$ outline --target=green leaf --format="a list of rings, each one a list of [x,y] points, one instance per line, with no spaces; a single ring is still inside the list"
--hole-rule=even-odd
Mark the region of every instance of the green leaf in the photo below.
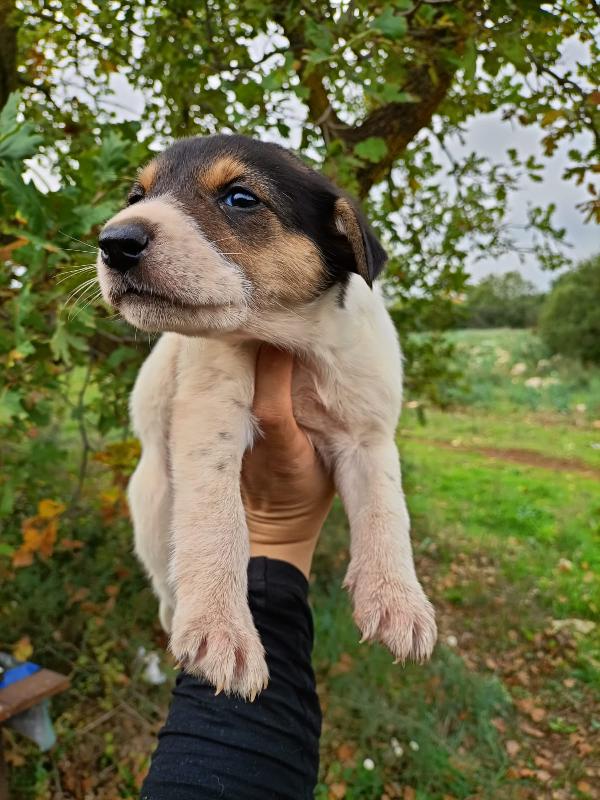
[[[466,43],[463,61],[464,74],[467,81],[473,81],[475,76],[477,60],[477,48],[474,39],[470,38]]]
[[[59,318],[57,322],[56,328],[49,342],[51,352],[55,360],[62,360],[68,367],[71,363],[68,338],[63,320]]]
[[[14,418],[23,412],[19,394],[14,391],[5,389],[0,396],[0,424],[8,424]]]
[[[388,152],[387,146],[383,138],[377,137],[370,137],[359,143],[354,147],[354,153],[362,159],[375,163],[379,162]]]
[[[395,15],[391,8],[387,7],[384,12],[375,19],[372,24],[372,28],[379,31],[385,36],[394,40],[399,39],[405,36],[408,30],[408,25],[405,17]]]
[[[306,37],[323,55],[328,56],[331,52],[334,40],[330,30],[324,25],[319,25],[313,20],[309,18],[306,23]]]
[[[78,223],[76,232],[85,234],[89,232],[94,226],[105,222],[115,212],[115,208],[113,202],[107,202],[94,205],[86,205],[77,206],[74,210],[78,219]]]
[[[20,93],[16,92],[12,92],[9,96],[4,106],[0,111],[0,136],[7,130],[11,129],[16,126],[17,122],[18,105],[19,105],[21,98]]]
[[[42,140],[40,136],[32,132],[34,128],[32,124],[27,122],[18,122],[17,117],[20,100],[20,94],[15,92],[10,95],[0,114],[0,160],[11,161],[20,161],[35,154]]]
[[[21,166],[17,163],[7,163],[0,166],[0,188],[3,188],[15,208],[27,222],[29,226],[29,230],[41,236],[46,231],[47,222],[42,205],[42,196],[35,186],[33,182],[25,183],[21,175]]]

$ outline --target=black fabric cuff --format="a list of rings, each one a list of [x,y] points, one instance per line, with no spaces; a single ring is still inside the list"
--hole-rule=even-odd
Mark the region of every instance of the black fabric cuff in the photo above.
[[[248,598],[253,617],[265,649],[270,676],[269,687],[252,703],[221,694],[215,697],[213,688],[184,673],[178,675],[167,720],[159,735],[159,742],[141,793],[142,800],[198,800],[206,798],[230,798],[237,800],[310,800],[317,780],[321,716],[311,663],[313,636],[312,616],[308,604],[308,582],[302,573],[289,563],[264,557],[250,559],[248,570]]]

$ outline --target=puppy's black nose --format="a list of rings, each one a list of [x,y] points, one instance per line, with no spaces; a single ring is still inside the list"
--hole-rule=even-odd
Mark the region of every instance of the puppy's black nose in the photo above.
[[[122,273],[126,272],[137,265],[149,242],[149,233],[142,223],[130,223],[118,224],[105,228],[99,236],[99,245],[103,259],[106,265]]]

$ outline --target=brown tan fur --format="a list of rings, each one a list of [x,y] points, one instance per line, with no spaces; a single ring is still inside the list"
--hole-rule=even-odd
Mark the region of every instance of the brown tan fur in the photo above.
[[[218,159],[205,167],[200,171],[199,178],[199,183],[208,193],[215,194],[229,184],[247,173],[247,166],[237,159],[230,156],[225,156]]]
[[[245,252],[236,259],[253,285],[257,286],[257,296],[267,305],[274,302],[291,303],[307,301],[318,293],[322,277],[322,264],[318,250],[308,237],[285,230],[279,223],[273,221],[267,243],[256,250]]]
[[[141,187],[147,192],[149,191],[155,179],[158,167],[156,160],[152,160],[144,167],[140,171],[138,175],[137,180]]]
[[[340,198],[335,202],[336,221],[336,225],[340,231],[346,235],[356,255],[358,272],[365,280],[369,281],[368,272],[361,232],[354,209],[345,198]]]

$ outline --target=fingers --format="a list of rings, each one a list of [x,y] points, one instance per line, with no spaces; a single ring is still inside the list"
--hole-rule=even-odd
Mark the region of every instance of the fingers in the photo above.
[[[262,429],[271,442],[278,440],[289,442],[299,431],[293,414],[292,397],[292,381],[294,358],[291,353],[276,349],[270,345],[262,344],[257,357],[253,411],[260,423]]]

